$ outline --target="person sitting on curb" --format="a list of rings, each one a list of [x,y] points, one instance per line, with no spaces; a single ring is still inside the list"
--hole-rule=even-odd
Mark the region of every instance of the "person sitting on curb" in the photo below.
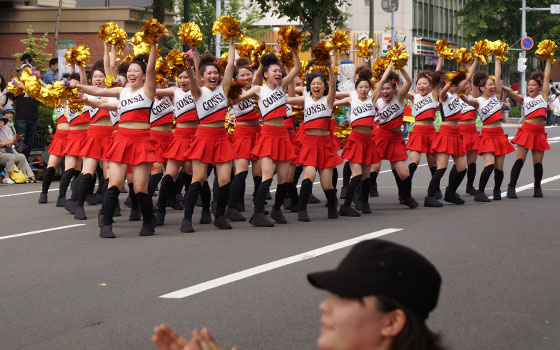
[[[431,262],[417,252],[407,247],[383,240],[375,239],[361,242],[354,246],[336,269],[308,274],[308,280],[313,286],[331,293],[319,306],[321,313],[321,333],[317,341],[318,350],[411,350],[415,349],[434,350],[443,350],[439,336],[431,331],[426,324],[429,313],[436,307],[441,284],[441,276]],[[153,342],[161,350],[215,350],[220,349],[207,329],[193,331],[191,340],[184,338],[163,323],[154,329]]]
[[[8,124],[15,114],[15,112],[11,106],[5,106],[2,112],[2,116],[0,119],[0,166],[4,166],[5,175],[2,181],[5,184],[14,184],[14,181],[10,177],[10,173],[14,171],[14,164],[23,172],[27,179],[27,182],[37,182],[26,158],[24,155],[17,152],[14,145],[16,142],[16,136],[12,127]]]

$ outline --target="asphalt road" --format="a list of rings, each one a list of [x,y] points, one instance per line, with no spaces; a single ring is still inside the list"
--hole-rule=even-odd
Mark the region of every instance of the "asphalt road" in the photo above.
[[[429,258],[442,273],[443,283],[439,304],[428,320],[430,328],[441,333],[446,344],[453,349],[560,349],[560,253],[560,234],[558,212],[560,193],[560,128],[547,128],[552,150],[545,154],[543,199],[532,198],[532,189],[525,186],[534,182],[530,158],[519,179],[519,199],[476,204],[468,195],[464,206],[445,204],[443,208],[409,210],[398,204],[393,176],[388,170],[379,176],[380,197],[372,200],[373,215],[327,220],[323,194],[317,184],[313,191],[324,203],[310,205],[311,223],[298,223],[296,214],[286,213],[289,223],[270,229],[253,228],[247,223],[233,223],[234,230],[221,231],[209,226],[195,225],[196,233],[184,234],[179,232],[182,211],[168,211],[166,226],[157,229],[157,236],[138,237],[139,223],[127,222],[128,209],[123,205],[123,216],[116,219],[114,230],[119,238],[112,240],[99,239],[96,221],[97,207],[85,206],[90,220],[77,222],[61,208],[55,208],[56,190],[50,193],[50,204],[37,205],[40,184],[0,186],[0,349],[152,349],[151,337],[153,326],[165,322],[186,335],[195,327],[208,326],[225,350],[235,345],[242,349],[314,349],[320,326],[318,304],[327,294],[311,287],[306,280],[306,273],[334,267],[347,252],[350,240],[370,233],[415,248]],[[423,199],[429,179],[428,167],[420,167],[415,176],[413,194],[420,203]],[[513,153],[506,158],[504,191],[514,159]],[[506,128],[512,137],[516,128]],[[252,189],[248,185],[247,202]],[[483,167],[479,161],[478,176]]]

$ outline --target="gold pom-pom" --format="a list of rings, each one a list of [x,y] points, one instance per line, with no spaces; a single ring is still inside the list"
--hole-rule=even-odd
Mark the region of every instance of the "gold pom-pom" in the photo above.
[[[351,47],[351,41],[349,36],[347,32],[337,31],[333,34],[331,41],[336,47],[340,52],[345,51],[349,51]]]
[[[387,53],[386,57],[394,62],[393,63],[393,67],[395,70],[399,70],[406,66],[408,61],[409,55],[403,47],[403,44],[399,42],[396,42],[395,46]]]
[[[160,23],[157,19],[153,18],[145,22],[141,30],[144,34],[143,39],[146,43],[151,45],[157,41],[160,37],[167,35],[167,30],[165,24]]]
[[[14,77],[8,84],[8,91],[14,95],[16,97],[20,95],[23,95],[24,93],[23,83],[16,77]]]
[[[160,57],[157,59],[155,69],[156,77],[156,81],[158,85],[163,86],[169,83],[169,81],[168,77],[174,74],[173,73],[172,71],[169,67],[167,61]]]
[[[109,74],[105,77],[104,82],[104,84],[106,88],[118,87],[122,86],[121,82],[117,80],[116,79],[115,77],[110,74]]]
[[[342,143],[345,143],[352,130],[351,126],[349,125],[340,124],[336,125],[335,130],[333,133]]]
[[[252,62],[257,63],[255,64],[260,64],[261,57],[271,52],[271,51],[267,46],[265,42],[261,42],[257,47],[255,47],[250,57]]]
[[[243,37],[243,38],[240,43],[236,45],[236,48],[240,57],[247,57],[251,58],[252,55],[255,50],[259,47],[259,43],[257,40],[247,37]]]
[[[459,71],[455,72],[450,72],[446,73],[446,76],[445,80],[446,82],[452,84],[450,85],[456,86],[461,82],[466,79],[467,74],[467,70],[460,66]]]
[[[473,47],[471,47],[471,51],[474,57],[477,57],[482,65],[486,65],[489,61],[488,57],[492,55],[492,48],[489,41],[486,39],[482,39],[484,40],[477,41]]]
[[[557,45],[554,41],[547,39],[545,39],[539,43],[536,51],[535,54],[541,61],[547,60],[551,63],[553,63],[557,60],[554,58],[554,54],[558,46]]]
[[[334,48],[334,44],[326,41],[321,41],[319,44],[312,48],[312,54],[314,61],[315,65],[320,66],[327,66],[331,65],[331,60],[330,53]]]
[[[180,50],[170,50],[165,60],[166,64],[165,69],[166,67],[173,76],[179,70],[185,70],[189,69],[190,65],[187,53]],[[159,72],[163,74],[163,71]],[[157,66],[157,61],[156,64]],[[164,67],[159,67],[162,68]]]
[[[184,45],[187,45],[192,48],[196,48],[203,40],[203,36],[201,32],[200,28],[196,23],[192,22],[188,22],[181,25],[178,33],[179,37]]]
[[[73,110],[82,111],[85,104],[85,99],[83,93],[79,90],[81,89],[72,89],[68,91],[70,92],[66,98],[67,102],[69,108]]]
[[[296,27],[291,25],[281,27],[278,33],[278,43],[286,46],[290,50],[298,50],[301,45],[303,41],[303,35]]]
[[[238,20],[231,16],[220,16],[215,22],[213,26],[212,31],[213,35],[222,34],[222,41],[227,41],[231,38],[238,39],[242,38],[243,32],[241,29],[239,20]]]
[[[102,39],[106,43],[115,45],[119,53],[122,53],[126,46],[127,34],[125,30],[119,28],[115,22],[111,21],[100,26],[98,33],[98,37]]]
[[[216,60],[216,64],[219,66],[220,70],[220,72],[224,72],[227,65],[228,58],[228,54],[229,53],[225,52]]]
[[[338,66],[334,66],[332,67],[333,69],[333,73],[336,75],[338,75]]]
[[[389,59],[383,58],[379,58],[374,62],[372,67],[373,75],[373,81],[380,81],[389,63]]]
[[[236,119],[235,115],[229,113],[229,110],[226,114],[224,123],[224,127],[227,129],[227,133],[228,135],[232,135],[234,132],[236,123]]]
[[[474,60],[474,58],[472,54],[468,49],[465,48],[462,48],[454,50],[453,54],[454,58],[459,64],[463,63],[464,64],[468,63]]]
[[[436,43],[435,52],[440,56],[448,60],[452,60],[454,56],[447,39],[441,39],[443,40],[438,40]]]
[[[279,53],[280,55],[280,59],[281,63],[285,66],[287,70],[289,70],[294,66],[294,62],[293,58],[292,51],[286,44],[282,43],[281,42],[280,49]]]
[[[498,40],[490,42],[490,47],[492,48],[492,52],[495,58],[500,60],[504,62],[508,62],[508,58],[509,57],[505,56],[508,52],[509,51],[509,47],[507,43],[501,40]]]
[[[373,53],[372,50],[375,46],[375,44],[374,40],[370,38],[368,38],[361,40],[358,44],[358,55],[359,57],[368,58],[372,57]]]
[[[306,70],[308,63],[307,61],[300,61],[301,65],[301,67],[298,73],[298,76],[302,79],[304,79],[305,78]]]
[[[65,55],[66,63],[73,65],[77,65],[82,67],[86,67],[90,60],[90,50],[88,46],[84,45],[77,45],[66,51]]]

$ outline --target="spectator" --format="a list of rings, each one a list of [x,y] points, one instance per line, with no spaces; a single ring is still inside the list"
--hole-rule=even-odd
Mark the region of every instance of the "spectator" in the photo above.
[[[23,141],[26,146],[28,146],[24,154],[28,159],[32,148],[33,142],[37,128],[38,116],[38,101],[25,95],[18,95],[15,100],[15,104],[17,113],[17,117],[15,122],[16,128],[18,133],[23,135]]]
[[[440,275],[434,266],[425,258],[411,249],[391,242],[375,239],[357,243],[335,270],[313,273],[307,276],[310,283],[315,287],[329,291],[331,295],[320,304],[321,318],[321,333],[317,342],[318,349],[349,349],[353,350],[368,349],[410,350],[414,349],[437,350],[445,349],[440,344],[439,336],[431,332],[425,323],[429,313],[434,309],[438,301],[441,279]],[[195,350],[204,349],[218,349],[212,337],[205,328],[202,332],[194,331],[192,341],[183,338],[166,325],[162,325],[156,328],[152,341],[161,349]]]
[[[14,97],[8,90],[8,83],[5,79],[3,75],[0,74],[0,108],[4,108],[4,106],[11,106],[13,105]]]
[[[560,125],[560,100],[559,95],[560,97],[560,91],[553,96],[548,109],[552,110],[553,117],[552,120],[552,125]]]
[[[403,124],[402,136],[405,141],[408,141],[408,138],[410,126],[414,121],[413,112],[411,104],[411,100],[405,99],[404,101]]]
[[[44,75],[42,81],[47,84],[52,84],[56,81],[58,80],[58,58],[52,58],[49,62],[49,69]]]
[[[3,115],[0,119],[0,165],[4,167],[5,175],[2,181],[5,184],[11,184],[15,183],[9,178],[9,173],[14,171],[14,165],[16,165],[24,174],[28,180],[27,182],[37,182],[31,169],[24,155],[17,152],[15,149],[14,145],[16,141],[16,137],[7,125],[9,121],[6,115],[10,114],[14,114],[14,110],[10,108],[3,110]]]
[[[32,58],[29,54],[25,53],[27,54],[23,54],[20,59],[22,63],[18,71],[19,71],[25,68],[26,67],[32,68]]]

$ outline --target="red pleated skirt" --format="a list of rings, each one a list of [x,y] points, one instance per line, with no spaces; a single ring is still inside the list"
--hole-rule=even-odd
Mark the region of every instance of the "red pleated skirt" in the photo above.
[[[68,134],[69,134],[69,130],[57,130],[53,137],[52,141],[49,147],[48,154],[62,157],[65,155],[64,151],[67,140]]]
[[[154,144],[158,164],[159,163],[166,163],[167,159],[163,155],[168,148],[173,138],[173,132],[159,132],[161,131],[150,130],[150,137]]]
[[[336,150],[337,150],[341,149],[344,145],[344,144],[332,131],[330,134],[331,139]]]
[[[251,155],[251,151],[255,144],[257,136],[260,131],[261,127],[260,125],[252,126],[236,125],[233,135],[232,141],[232,145],[234,150],[236,159],[258,160],[258,158],[253,155]]]
[[[231,142],[228,136],[226,128],[222,127],[215,128],[201,126],[197,127],[195,135],[188,149],[185,153],[185,157],[188,159],[195,159],[208,164],[229,162],[235,158],[235,153]]]
[[[433,153],[445,153],[452,156],[462,156],[466,154],[466,151],[461,137],[460,136],[459,127],[450,125],[441,125],[433,141]]]
[[[173,159],[178,161],[183,162],[187,159],[185,154],[193,140],[196,132],[197,128],[176,128],[172,138],[166,150],[161,156],[167,159]]]
[[[551,149],[547,140],[547,134],[545,131],[544,125],[529,123],[525,122],[518,130],[515,137],[513,138],[511,142],[524,147],[531,150],[536,151],[545,151]]]
[[[365,134],[352,129],[352,131],[346,140],[342,154],[342,158],[354,163],[365,165],[377,164],[380,160],[376,150],[376,148],[372,134]]]
[[[111,144],[111,140],[113,132],[113,126],[91,125],[88,129],[86,138],[82,146],[82,151],[79,157],[85,157],[99,160],[104,158],[104,154],[109,148]]]
[[[296,155],[290,139],[290,136],[285,126],[275,126],[264,124],[261,129],[260,133],[258,135],[253,148],[250,153],[258,158],[261,158],[267,156],[276,161],[290,161],[296,159]]]
[[[375,135],[375,142],[376,150],[379,155],[380,159],[384,159],[392,162],[399,161],[407,160],[408,156],[403,138],[402,137],[402,133],[399,131],[391,131],[379,128],[378,128]]]
[[[64,150],[64,155],[70,156],[81,157],[82,151],[82,147],[87,136],[88,129],[83,129],[79,130],[69,130]]]
[[[323,169],[333,167],[342,164],[343,160],[338,154],[335,144],[333,143],[330,135],[306,135],[303,140],[299,154],[296,163],[306,166],[312,166],[318,169]]]
[[[479,144],[479,133],[476,124],[459,124],[459,132],[464,144],[466,152],[478,150]]]
[[[414,125],[413,131],[409,133],[409,139],[406,145],[406,150],[416,151],[422,153],[432,153],[433,145],[433,141],[436,135],[436,132],[434,126],[420,125]]]
[[[482,128],[481,133],[479,138],[479,142],[478,155],[485,153],[492,153],[495,155],[503,155],[511,153],[515,151],[515,150],[508,138],[508,135],[504,133],[504,128],[498,127],[496,128]]]
[[[138,165],[142,163],[152,163],[157,161],[154,144],[150,137],[150,129],[134,129],[119,127],[109,148],[105,153],[105,160],[130,165]]]

